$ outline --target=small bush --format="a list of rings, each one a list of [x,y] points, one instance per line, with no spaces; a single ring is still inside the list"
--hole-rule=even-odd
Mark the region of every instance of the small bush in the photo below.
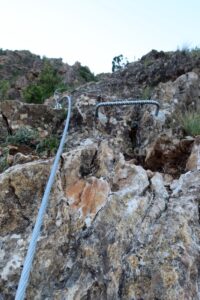
[[[31,152],[36,153],[39,155],[51,156],[55,155],[58,149],[60,142],[60,138],[57,134],[46,136],[48,137],[42,138],[40,137],[38,131],[36,130],[29,129],[24,127],[20,127],[13,135],[9,135],[3,145],[5,150],[6,149],[7,149],[3,154],[1,150],[0,152],[0,172],[1,172],[7,168],[7,163],[8,145],[11,144],[17,146],[21,145],[25,145],[29,147],[31,151]]]
[[[37,152],[39,154],[46,155],[50,156],[55,154],[59,146],[60,140],[60,138],[56,135],[52,135],[42,139],[37,131],[30,129],[21,127],[14,134],[7,137],[5,145],[12,144],[17,146],[20,145],[24,145],[28,146],[33,149],[32,150]]]
[[[79,71],[80,77],[86,81],[86,82],[95,81],[96,81],[96,79],[95,75],[91,72],[89,68],[85,66],[80,66]]]
[[[8,92],[10,88],[10,84],[9,81],[5,80],[1,80],[0,83],[0,99],[5,100],[8,96]]]
[[[146,57],[143,62],[145,68],[146,68],[154,63],[153,59],[151,59],[147,57]]]
[[[36,84],[32,84],[30,85],[25,89],[23,93],[23,97],[25,98],[26,102],[31,103],[36,103],[38,104],[43,103],[44,99],[43,101],[43,92],[42,87]]]
[[[16,145],[24,144],[29,146],[34,147],[37,142],[38,137],[38,133],[35,131],[31,129],[29,129],[25,127],[20,127],[13,135],[9,135],[6,140],[7,145],[9,143]]]
[[[182,52],[182,53],[190,55],[194,58],[199,58],[200,54],[200,50],[199,46],[191,47],[190,46],[190,45],[186,43],[187,44],[183,44],[182,47],[178,47],[177,50],[178,52]]]
[[[37,83],[30,84],[25,90],[24,89],[23,95],[26,101],[30,103],[43,103],[45,99],[49,98],[54,92],[55,90],[61,86],[62,86],[62,81],[61,77],[57,74],[56,70],[52,67],[50,63],[46,62],[45,62],[44,66],[38,79]]]
[[[191,49],[191,55],[195,58],[196,57],[200,57],[200,48],[198,47],[194,47],[196,48]]]
[[[39,142],[36,147],[36,151],[40,154],[46,153],[46,154],[50,155],[55,154],[59,146],[59,144],[60,140],[59,140],[58,136],[54,135],[55,136],[51,136],[44,139]]]
[[[192,135],[193,136],[200,135],[200,112],[198,111],[187,111],[182,114],[178,116],[178,119],[186,134]]]
[[[145,87],[142,93],[142,96],[141,94],[142,99],[146,100],[151,98],[151,96],[153,88],[149,86],[148,86],[146,87]]]

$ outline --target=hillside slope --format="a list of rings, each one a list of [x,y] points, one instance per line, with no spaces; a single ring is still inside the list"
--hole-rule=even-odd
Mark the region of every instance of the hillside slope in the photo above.
[[[200,199],[200,136],[186,131],[179,117],[188,108],[198,112],[200,105],[200,55],[196,53],[168,53],[152,51],[139,61],[128,65],[126,69],[115,73],[104,75],[99,82],[85,84],[75,89],[72,93],[73,105],[68,140],[58,169],[36,254],[27,293],[27,299],[90,300],[121,299],[125,300],[154,299],[200,299],[199,253],[200,245],[199,211]],[[18,101],[0,101],[1,160],[7,163],[0,175],[0,231],[1,237],[0,260],[0,299],[14,299],[26,251],[42,196],[48,177],[54,154],[49,144],[43,144],[44,152],[37,151],[41,142],[55,136],[60,137],[66,110],[54,110],[54,99],[49,99],[43,104],[29,104]],[[98,102],[124,98],[150,98],[160,101],[159,115],[155,117],[155,106],[104,107],[99,110],[99,119],[95,119],[95,107]],[[26,128],[25,139],[21,132],[21,128]]]
[[[26,50],[19,51],[1,50],[0,48],[0,100],[10,99],[11,100],[19,99],[20,100],[24,98],[24,92],[27,87],[35,83],[38,84],[38,80],[40,77],[41,73],[47,65],[50,71],[54,72],[54,76],[58,77],[60,83],[63,87],[68,88],[73,88],[81,85],[87,82],[95,79],[94,75],[90,71],[88,67],[82,65],[78,62],[71,66],[66,63],[63,63],[61,58],[57,59],[37,56]]]

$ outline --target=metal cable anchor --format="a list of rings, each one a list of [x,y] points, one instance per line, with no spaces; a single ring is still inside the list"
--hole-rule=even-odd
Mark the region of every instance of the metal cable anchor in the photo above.
[[[63,108],[62,104],[60,102],[66,95],[63,97],[63,96],[61,97],[62,90],[65,90],[61,88],[59,88],[55,90],[54,94],[53,98],[54,97],[55,104],[54,109],[55,109],[59,110]]]
[[[148,104],[157,106],[156,107],[155,116],[157,116],[159,112],[160,106],[160,105],[157,101],[153,100],[118,100],[120,101],[103,102],[97,104],[96,107],[95,117],[98,118],[98,111],[100,107],[107,106],[113,106],[130,105],[143,105]]]

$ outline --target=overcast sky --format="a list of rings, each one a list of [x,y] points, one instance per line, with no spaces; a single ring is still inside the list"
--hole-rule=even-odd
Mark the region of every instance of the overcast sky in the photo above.
[[[200,0],[0,0],[0,48],[6,49],[17,50],[27,49],[38,55],[57,58],[62,57],[64,62],[72,64],[76,61],[80,61],[84,65],[88,65],[93,73],[107,72],[111,72],[111,63],[114,56],[122,54],[130,61],[137,59],[148,52],[152,49],[163,50],[175,50],[179,47],[191,47],[200,46]]]

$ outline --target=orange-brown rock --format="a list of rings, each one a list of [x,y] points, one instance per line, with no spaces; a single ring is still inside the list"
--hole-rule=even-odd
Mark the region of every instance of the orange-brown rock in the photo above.
[[[73,208],[81,209],[82,215],[85,217],[90,214],[90,215],[95,216],[96,214],[99,210],[106,202],[108,195],[110,189],[108,184],[107,181],[93,177],[92,177],[87,180],[88,181],[83,180],[79,180],[74,184],[68,187],[66,191],[66,195]]]

